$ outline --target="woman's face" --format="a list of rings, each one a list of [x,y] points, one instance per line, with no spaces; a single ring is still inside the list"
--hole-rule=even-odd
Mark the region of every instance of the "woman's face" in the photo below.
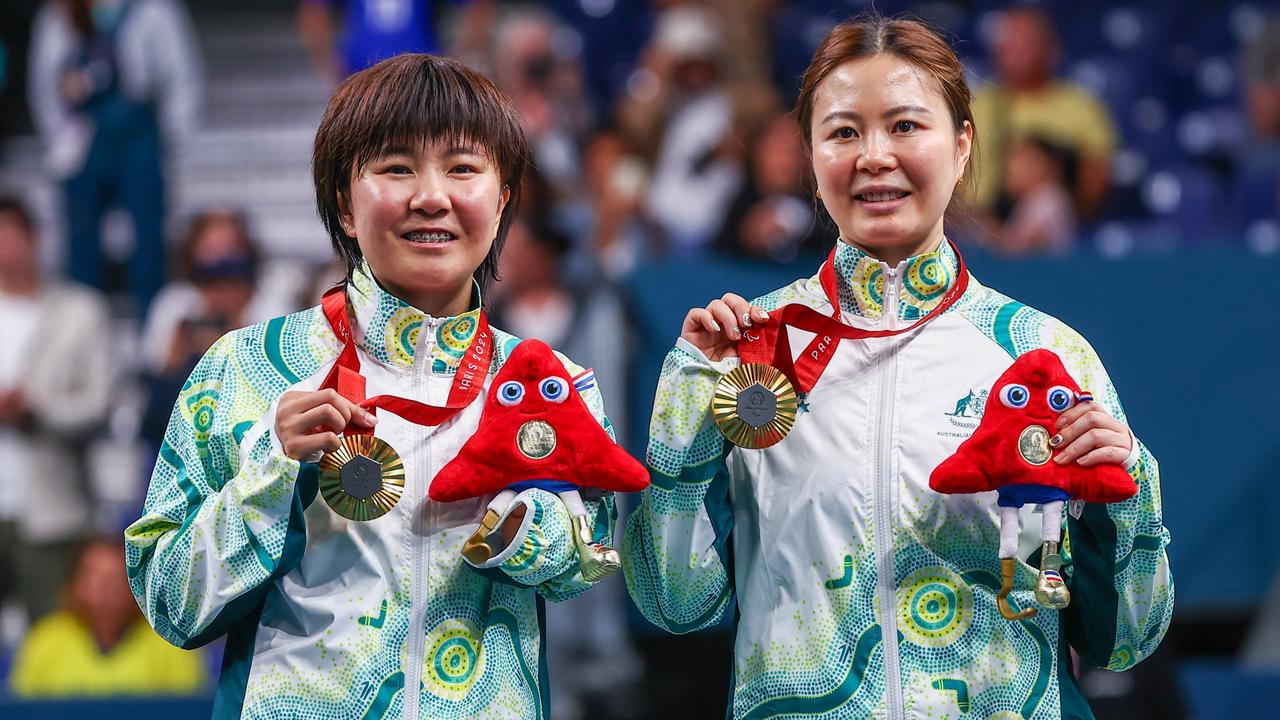
[[[472,275],[483,262],[496,236],[501,215],[511,193],[502,185],[497,164],[477,145],[466,143],[455,145],[431,141],[416,149],[395,149],[371,161],[352,179],[349,201],[339,197],[344,232],[355,238],[376,279],[389,291],[418,308],[436,315],[455,314],[467,309],[456,305],[469,301]]]
[[[816,88],[811,130],[813,168],[823,203],[840,230],[843,239],[892,264],[931,248],[941,239],[943,216],[968,160],[973,130],[969,123],[957,134],[941,91],[927,73],[896,56],[883,54],[847,61],[828,74]]]

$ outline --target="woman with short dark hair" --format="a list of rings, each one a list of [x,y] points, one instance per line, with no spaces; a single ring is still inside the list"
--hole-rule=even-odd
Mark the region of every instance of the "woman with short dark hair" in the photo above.
[[[428,500],[428,484],[476,430],[483,404],[475,401],[519,340],[488,325],[481,301],[515,212],[528,150],[512,103],[487,80],[454,60],[426,55],[401,55],[354,75],[336,90],[317,131],[313,164],[318,209],[348,276],[318,307],[227,334],[199,362],[179,396],[154,474],[143,517],[126,530],[133,592],[156,630],[172,643],[193,648],[226,633],[227,649],[214,714],[272,718],[406,717],[411,718],[546,717],[546,692],[541,653],[540,602],[570,598],[589,587],[574,547],[583,534],[606,543],[615,516],[612,496],[588,498],[586,515],[571,515],[552,492],[526,489],[479,539],[473,532],[486,513],[487,497],[444,504]],[[584,379],[577,386],[597,419],[608,428],[598,388]],[[584,371],[564,360],[575,379]]]

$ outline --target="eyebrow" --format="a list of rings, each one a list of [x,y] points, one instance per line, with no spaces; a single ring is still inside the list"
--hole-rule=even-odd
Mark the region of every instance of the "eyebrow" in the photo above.
[[[909,113],[932,115],[931,111],[921,106],[915,105],[900,105],[889,109],[882,116],[886,118],[902,114]],[[824,124],[833,120],[840,119],[847,119],[855,121],[863,121],[861,114],[851,111],[837,111],[829,114],[820,121]]]

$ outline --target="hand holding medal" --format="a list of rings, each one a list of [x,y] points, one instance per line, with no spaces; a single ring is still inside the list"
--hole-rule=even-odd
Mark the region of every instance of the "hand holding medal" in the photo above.
[[[730,331],[723,334],[736,342],[736,353],[722,352],[718,357],[708,356],[713,361],[736,354],[742,358],[742,365],[723,376],[717,386],[712,405],[713,418],[724,436],[739,447],[755,449],[766,448],[784,439],[795,423],[798,404],[815,386],[842,340],[891,337],[913,331],[942,314],[963,296],[969,280],[966,266],[958,248],[951,244],[957,263],[957,279],[932,311],[911,325],[893,330],[867,330],[842,323],[834,265],[836,249],[832,249],[818,276],[832,311],[829,317],[806,305],[791,303],[775,312],[777,322],[739,332],[736,319],[741,318],[747,326],[754,313],[766,320],[771,316],[735,295],[727,295],[704,310],[695,309],[687,315],[682,336],[700,348],[715,347],[714,343],[699,344],[688,330],[701,321],[703,335],[720,328],[715,317],[727,318]],[[787,327],[795,327],[813,333],[814,337],[797,357],[792,354]]]
[[[321,460],[320,494],[335,513],[355,521],[373,520],[386,514],[397,504],[404,487],[405,469],[399,454],[387,442],[374,436],[375,412],[381,408],[419,425],[435,425],[447,421],[478,398],[492,358],[492,340],[486,316],[482,311],[477,320],[478,326],[456,375],[445,406],[435,406],[399,397],[384,395],[368,398],[365,393],[365,379],[360,373],[360,362],[350,330],[345,291],[335,289],[326,294],[321,305],[335,335],[344,346],[318,392],[284,394],[277,415],[276,432],[289,456],[299,460],[324,450]]]

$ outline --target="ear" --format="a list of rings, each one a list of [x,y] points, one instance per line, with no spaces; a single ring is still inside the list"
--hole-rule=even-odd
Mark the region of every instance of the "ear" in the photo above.
[[[342,231],[349,237],[354,239],[356,235],[354,217],[350,207],[349,200],[343,192],[337,191],[336,197],[338,208],[338,213]]]
[[[501,221],[502,216],[509,201],[511,196],[511,190],[509,185],[503,185],[500,195],[495,222],[495,232]]]
[[[957,137],[956,168],[958,180],[963,177],[970,159],[974,134],[974,129],[973,125],[970,121],[965,120],[964,125]]]

